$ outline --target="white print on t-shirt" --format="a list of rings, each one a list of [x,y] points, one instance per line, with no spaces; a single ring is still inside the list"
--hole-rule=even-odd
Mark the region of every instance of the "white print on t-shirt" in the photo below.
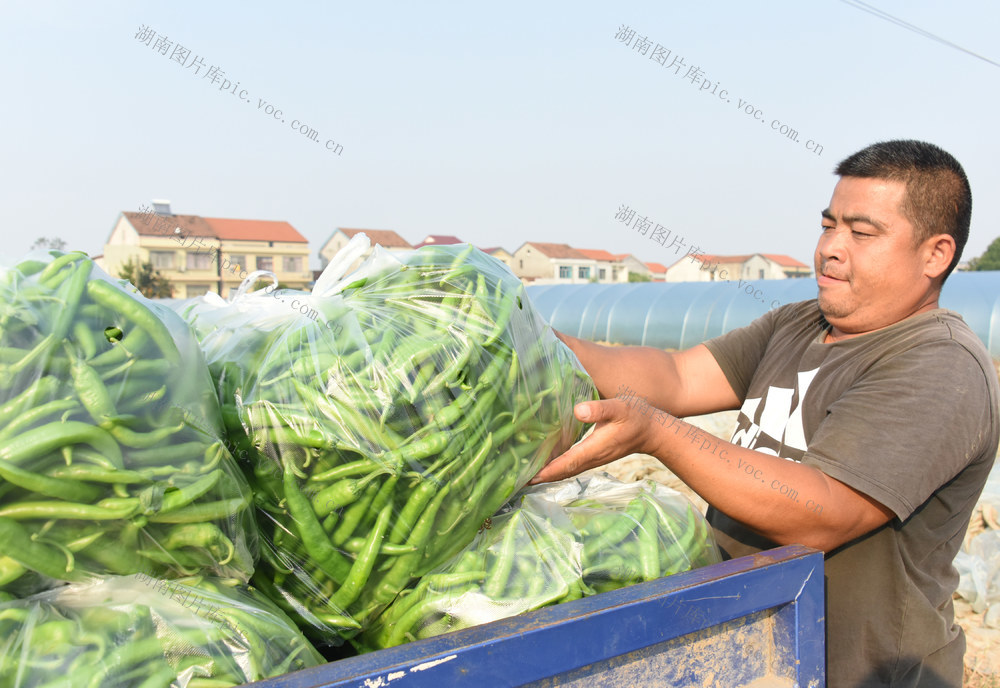
[[[736,431],[730,441],[734,444],[779,457],[782,447],[802,451],[807,450],[802,421],[802,407],[808,389],[819,369],[811,370],[798,373],[795,389],[769,386],[763,396],[758,398],[747,398],[742,405]]]

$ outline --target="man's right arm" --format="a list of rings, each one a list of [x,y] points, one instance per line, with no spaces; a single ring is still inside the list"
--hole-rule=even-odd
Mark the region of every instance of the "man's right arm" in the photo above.
[[[668,352],[645,346],[612,347],[597,344],[561,333],[554,332],[577,356],[584,368],[594,381],[602,399],[617,396],[619,385],[625,384],[638,395],[644,397],[650,405],[667,411],[673,415],[683,417],[739,408],[740,401],[715,358],[703,344],[678,352]]]

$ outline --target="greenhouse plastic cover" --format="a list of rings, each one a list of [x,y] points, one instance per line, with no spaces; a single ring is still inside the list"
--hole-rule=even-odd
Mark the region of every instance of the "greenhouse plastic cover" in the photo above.
[[[775,306],[816,298],[817,288],[814,278],[702,282],[657,282],[612,284],[530,285],[526,291],[540,314],[556,330],[588,340],[671,349],[684,349],[748,324]],[[946,279],[939,306],[958,312],[987,347],[994,358],[1000,359],[1000,276],[999,272],[956,272]]]

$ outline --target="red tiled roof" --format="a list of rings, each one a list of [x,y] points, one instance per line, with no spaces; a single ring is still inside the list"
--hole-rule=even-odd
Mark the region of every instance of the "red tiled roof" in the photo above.
[[[413,246],[413,248],[420,248],[427,245],[452,245],[465,243],[456,236],[448,235],[429,235],[421,242]]]
[[[349,229],[345,228],[338,228],[338,230],[344,233],[349,239],[360,233],[364,233],[371,241],[373,245],[378,244],[386,248],[414,248],[394,230]]]
[[[587,257],[596,260],[611,262],[618,262],[619,258],[605,250],[601,249],[576,249]],[[622,254],[623,256],[627,254]]]
[[[267,241],[274,241],[296,243],[308,243],[308,240],[292,227],[289,223],[282,221],[248,220],[242,220],[215,218],[204,218],[205,222],[215,231],[217,237],[224,240]]]
[[[541,252],[549,258],[558,259],[588,259],[588,257],[578,250],[566,244],[562,244],[535,242],[527,242],[527,244]]]
[[[702,254],[697,254],[697,260],[704,263],[726,263],[730,264],[737,263],[742,263],[746,261],[756,254],[730,255]],[[782,254],[767,254],[761,253],[760,255],[784,267],[808,268],[810,267],[789,256]]]
[[[811,267],[789,256],[782,254],[760,254],[763,256],[785,267],[794,267],[811,269]]]
[[[200,216],[190,215],[175,215],[163,216],[133,212],[123,211],[122,214],[141,236],[169,236],[179,227],[183,236],[191,236],[216,238],[214,231]]]
[[[690,256],[696,258],[698,262],[707,263],[725,263],[729,264],[738,263],[743,263],[755,254],[733,255],[725,255],[701,253],[696,255],[691,253]]]
[[[141,236],[168,236],[176,233],[177,227],[183,236],[205,237],[223,240],[273,241],[299,243],[308,243],[307,239],[303,236],[288,223],[281,221],[246,220],[211,218],[205,218],[195,215],[155,215],[124,211],[123,215]]]
[[[656,274],[667,273],[668,268],[662,264],[654,262],[648,262],[644,264],[651,272]]]

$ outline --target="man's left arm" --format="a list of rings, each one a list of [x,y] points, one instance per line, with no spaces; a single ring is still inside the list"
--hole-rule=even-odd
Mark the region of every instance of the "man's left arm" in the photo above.
[[[576,415],[580,420],[597,424],[592,434],[544,467],[532,482],[556,480],[608,463],[627,453],[645,453],[655,457],[711,505],[777,544],[798,543],[825,551],[829,551],[884,524],[893,517],[893,512],[875,500],[832,478],[817,468],[735,445],[721,440],[680,419],[656,410],[652,419],[620,399],[577,404]]]
[[[544,468],[534,481],[554,480],[605,464],[629,453],[647,453],[657,458],[712,506],[777,544],[801,543],[827,552],[882,525],[895,516],[903,521],[940,486],[948,482],[977,456],[995,453],[997,434],[995,373],[945,341],[913,348],[876,366],[826,410],[825,417],[811,437],[801,463],[745,448],[718,439],[660,410],[652,417],[620,399],[577,404],[577,418],[597,424],[592,434]]]

